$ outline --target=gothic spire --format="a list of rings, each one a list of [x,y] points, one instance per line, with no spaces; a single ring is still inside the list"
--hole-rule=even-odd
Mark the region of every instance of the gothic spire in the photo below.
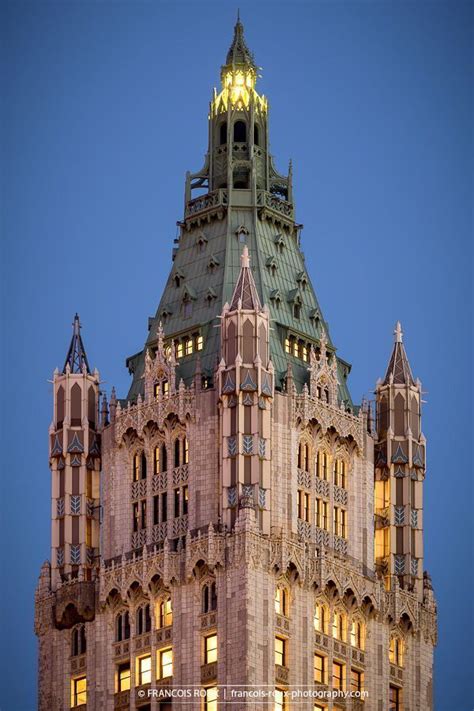
[[[73,326],[73,334],[62,372],[65,373],[68,364],[72,373],[81,373],[84,365],[86,366],[87,373],[91,373],[82,339],[80,333],[81,326],[80,323],[79,316],[76,312],[74,319]]]
[[[249,65],[256,69],[255,61],[252,54],[246,44],[244,37],[244,27],[240,20],[240,15],[238,12],[237,21],[234,28],[234,35],[232,43],[228,51],[226,59],[226,65]]]
[[[258,311],[261,309],[261,305],[254,279],[250,266],[250,261],[248,248],[245,244],[241,257],[241,269],[233,294],[231,301],[230,310],[233,311],[239,308]]]
[[[403,334],[400,323],[398,320],[394,331],[395,341],[394,346],[383,384],[385,385],[389,384],[391,376],[393,376],[393,383],[398,384],[414,384],[414,380],[403,343]]]

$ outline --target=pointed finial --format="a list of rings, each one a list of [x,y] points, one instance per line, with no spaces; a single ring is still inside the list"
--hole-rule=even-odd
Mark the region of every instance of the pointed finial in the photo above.
[[[244,268],[249,268],[250,262],[249,253],[247,245],[245,245],[241,256],[241,267]]]
[[[73,334],[63,369],[63,373],[67,372],[67,368],[69,367],[69,372],[76,373],[91,373],[88,362],[85,350],[80,333],[81,327],[79,316],[76,311],[73,322]]]
[[[237,23],[241,22],[240,21],[240,8],[238,8],[237,11]]]
[[[395,343],[402,343],[403,341],[403,334],[400,321],[397,321],[394,332],[395,339]]]

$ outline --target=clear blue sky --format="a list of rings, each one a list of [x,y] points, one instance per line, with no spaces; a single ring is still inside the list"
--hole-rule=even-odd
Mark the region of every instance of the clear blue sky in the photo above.
[[[168,272],[176,221],[182,217],[184,172],[200,168],[206,147],[208,102],[230,41],[237,7],[232,2],[15,2],[2,4],[2,242],[4,275],[2,281],[2,509],[2,682],[1,709],[27,711],[35,707],[36,644],[33,632],[33,594],[41,563],[49,557],[50,479],[47,457],[47,432],[51,415],[51,373],[65,358],[74,311],[79,311],[90,362],[99,369],[108,389],[114,384],[124,397],[129,383],[123,360],[142,346]],[[282,171],[293,158],[297,217],[304,224],[303,245],[311,277],[340,355],[352,363],[351,390],[356,401],[373,389],[377,377],[383,375],[391,348],[394,321],[401,319],[409,358],[427,393],[423,424],[428,441],[429,464],[425,489],[425,565],[432,574],[439,605],[439,646],[436,653],[436,711],[470,709],[473,704],[471,620],[472,569],[471,336],[472,60],[473,3],[466,2],[341,2],[249,3],[239,1],[248,42],[264,72],[260,87],[271,101],[271,149]]]

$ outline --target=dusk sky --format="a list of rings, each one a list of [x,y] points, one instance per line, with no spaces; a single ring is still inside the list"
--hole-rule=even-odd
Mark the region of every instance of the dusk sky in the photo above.
[[[4,2],[1,7],[2,61],[2,358],[2,641],[1,708],[7,711],[32,711],[36,706],[36,640],[33,629],[35,587],[42,562],[50,556],[50,474],[48,466],[48,432],[52,411],[51,373],[64,362],[75,311],[80,313],[89,362],[100,370],[104,389],[125,397],[130,382],[124,359],[144,347],[148,316],[154,314],[169,271],[177,220],[182,218],[185,170],[198,171],[207,148],[207,106],[231,41],[237,5],[229,2],[136,2]],[[307,267],[339,355],[353,364],[349,382],[354,402],[373,395],[376,379],[384,374],[392,347],[394,323],[400,318],[412,369],[424,387],[423,429],[429,445],[424,506],[425,568],[431,573],[439,609],[439,644],[436,651],[435,689],[436,711],[469,710],[474,704],[472,673],[472,331],[472,50],[473,6],[472,2],[239,2],[247,42],[262,70],[258,87],[270,101],[270,141],[277,166],[284,173],[292,157],[297,218],[304,226],[302,241]]]

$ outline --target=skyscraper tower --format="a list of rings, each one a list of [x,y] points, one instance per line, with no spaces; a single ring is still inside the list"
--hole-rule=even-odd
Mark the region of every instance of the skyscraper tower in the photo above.
[[[36,595],[36,631],[39,637],[39,709],[149,710],[290,709],[295,704],[304,711],[428,711],[432,706],[432,668],[436,629],[436,609],[429,575],[423,573],[422,530],[422,492],[425,469],[425,441],[421,432],[421,385],[413,380],[398,326],[395,346],[385,379],[376,385],[377,429],[372,431],[370,407],[352,402],[347,382],[351,366],[337,354],[305,266],[295,214],[291,168],[286,176],[278,173],[269,150],[268,101],[257,92],[257,66],[245,40],[240,19],[221,72],[221,88],[210,102],[208,148],[202,170],[186,176],[184,212],[174,250],[171,270],[143,349],[126,360],[132,379],[128,397],[99,402],[99,375],[90,372],[77,319],[65,367],[54,375],[54,406],[50,453],[53,482],[52,560],[43,565]]]

